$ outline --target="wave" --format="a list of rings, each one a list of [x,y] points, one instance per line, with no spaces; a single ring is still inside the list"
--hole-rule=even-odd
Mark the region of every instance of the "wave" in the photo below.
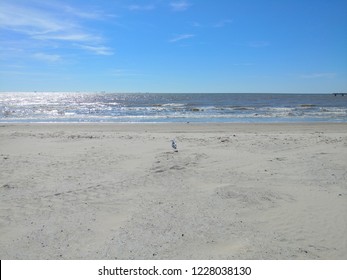
[[[207,95],[145,95],[91,94],[73,93],[47,93],[41,94],[31,93],[29,94],[0,94],[0,122],[24,122],[28,121],[67,122],[98,122],[102,121],[115,122],[141,122],[158,121],[162,122],[179,121],[198,121],[205,122],[214,121],[218,122],[249,121],[324,121],[340,121],[347,122],[347,104],[329,96],[320,95],[314,99],[310,96],[278,96],[269,98],[265,95],[219,95],[215,94]]]
[[[180,103],[167,103],[165,104],[161,104],[162,107],[186,107],[187,105],[188,104]]]
[[[233,110],[242,111],[249,111],[257,109],[254,107],[238,106],[227,106],[225,107],[220,108],[222,109],[229,108]]]

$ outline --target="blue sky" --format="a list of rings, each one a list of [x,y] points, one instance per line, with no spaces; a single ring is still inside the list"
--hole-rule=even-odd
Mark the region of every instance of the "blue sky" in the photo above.
[[[315,93],[347,92],[347,0],[132,0],[0,0],[0,91],[93,91],[126,92],[272,92]]]

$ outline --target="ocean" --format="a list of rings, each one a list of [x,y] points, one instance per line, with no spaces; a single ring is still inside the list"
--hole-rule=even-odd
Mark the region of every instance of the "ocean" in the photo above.
[[[39,122],[52,123],[68,123],[72,122],[91,123],[111,122],[139,123],[195,122],[206,123],[216,122],[221,123],[269,123],[292,122],[347,122],[347,95],[319,94],[251,94],[239,93],[221,94],[217,93],[213,94],[170,94],[136,93],[129,94],[96,92],[27,92],[23,93],[4,92],[0,94],[0,123],[35,123]]]

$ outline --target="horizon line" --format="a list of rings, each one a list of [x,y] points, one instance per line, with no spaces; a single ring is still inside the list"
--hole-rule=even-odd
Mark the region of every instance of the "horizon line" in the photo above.
[[[32,90],[30,91],[23,90],[19,91],[0,91],[0,93],[92,93],[115,94],[339,94],[337,95],[343,94],[347,95],[347,91],[343,92],[344,91],[319,92],[216,92],[173,92],[161,91],[157,92],[157,91],[153,92],[147,91],[116,91],[94,90],[66,90],[62,91],[56,90],[47,90],[49,91],[41,90]]]

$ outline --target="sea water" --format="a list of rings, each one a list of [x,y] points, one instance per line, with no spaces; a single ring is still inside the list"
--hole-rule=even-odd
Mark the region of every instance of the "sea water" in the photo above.
[[[215,122],[260,123],[269,122],[273,123],[280,122],[347,122],[347,96],[328,94],[235,94],[197,94],[172,94],[136,93],[129,94],[96,92],[19,92],[1,92],[0,97],[0,122],[5,123],[38,122],[130,122],[140,123],[155,122],[200,122],[204,123]]]

